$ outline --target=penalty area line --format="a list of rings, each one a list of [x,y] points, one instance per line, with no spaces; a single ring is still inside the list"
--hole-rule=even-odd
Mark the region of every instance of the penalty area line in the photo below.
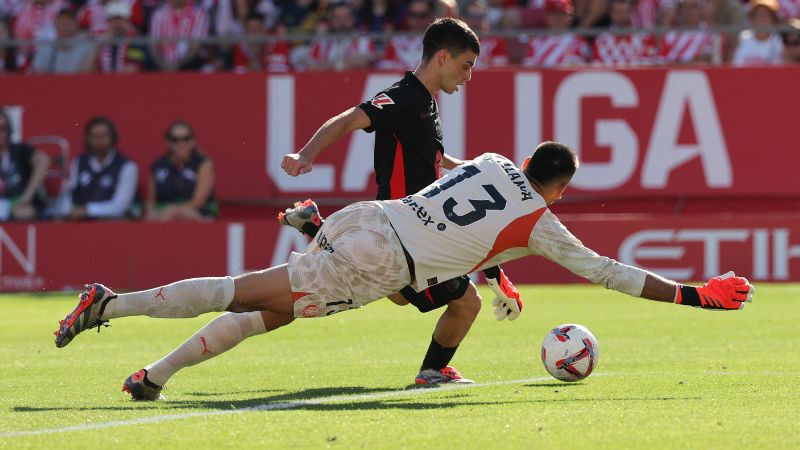
[[[165,422],[192,418],[245,413],[250,412],[293,409],[305,406],[344,402],[358,402],[397,397],[409,397],[437,393],[494,386],[536,382],[555,381],[551,376],[483,383],[446,385],[436,388],[423,388],[387,391],[365,394],[330,396],[287,402],[269,403],[238,409],[190,412],[190,413],[160,415],[148,417],[96,423],[90,423],[61,427],[5,432],[0,433],[0,438],[8,438],[26,436],[30,436],[121,427],[127,426]]]

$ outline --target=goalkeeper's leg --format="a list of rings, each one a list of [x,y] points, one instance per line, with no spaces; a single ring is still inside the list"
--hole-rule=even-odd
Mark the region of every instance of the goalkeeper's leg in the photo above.
[[[192,366],[217,356],[231,349],[247,338],[269,332],[288,324],[292,322],[294,316],[265,312],[232,313],[223,314],[213,320],[197,332],[172,352],[156,362],[145,366],[148,381],[162,387],[176,372],[183,368]]]

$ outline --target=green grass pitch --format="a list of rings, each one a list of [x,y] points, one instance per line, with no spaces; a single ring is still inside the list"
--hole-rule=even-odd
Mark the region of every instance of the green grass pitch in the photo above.
[[[491,311],[489,290],[481,289],[487,303],[452,363],[477,386],[433,389],[410,388],[439,313],[420,314],[410,307],[399,308],[385,300],[325,319],[299,320],[283,330],[250,339],[224,356],[178,373],[166,387],[167,400],[159,403],[133,403],[119,390],[124,377],[171,350],[214,316],[186,319],[125,318],[112,321],[112,328],[84,333],[64,349],[55,349],[52,333],[58,319],[75,305],[75,295],[1,296],[0,397],[0,447],[17,448],[220,448],[558,448],[800,448],[800,286],[795,284],[759,285],[755,301],[740,312],[712,312],[640,300],[594,286],[529,286],[521,289],[527,305],[517,322],[496,322]],[[539,361],[539,344],[550,327],[569,322],[585,324],[599,340],[600,360],[594,374],[582,382],[566,384],[549,377]]]

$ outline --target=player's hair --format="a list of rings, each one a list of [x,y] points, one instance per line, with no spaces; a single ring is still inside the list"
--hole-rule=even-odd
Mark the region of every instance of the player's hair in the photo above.
[[[89,148],[88,139],[90,130],[98,125],[104,125],[108,128],[111,135],[112,144],[113,148],[117,146],[118,138],[118,134],[116,128],[114,124],[108,117],[102,116],[95,116],[90,119],[86,124],[84,128],[84,133],[85,145],[87,149]]]
[[[4,107],[0,106],[0,115],[4,120],[7,128],[6,139],[6,144],[10,146],[11,140],[11,136],[13,132],[13,125],[8,114],[4,108]]]
[[[473,51],[476,55],[480,55],[480,44],[478,36],[471,30],[467,24],[458,19],[446,17],[438,19],[429,25],[423,37],[423,53],[422,57],[423,61],[429,61],[440,49],[446,49],[452,56],[456,57],[468,50]]]
[[[574,149],[567,145],[557,142],[547,141],[542,143],[537,147],[532,156],[530,161],[524,171],[527,176],[531,179],[542,185],[547,185],[555,181],[565,178],[571,178],[576,171],[579,165],[577,154]]]

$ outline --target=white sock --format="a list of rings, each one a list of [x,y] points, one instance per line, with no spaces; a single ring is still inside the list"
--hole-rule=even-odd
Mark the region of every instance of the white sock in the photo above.
[[[102,316],[104,320],[129,316],[143,315],[162,318],[181,318],[194,317],[206,312],[223,311],[229,306],[233,299],[234,293],[234,282],[232,277],[220,277],[216,278],[209,277],[183,280],[158,288],[118,295],[118,297],[108,302]]]
[[[148,372],[147,376],[148,380],[162,387],[172,375],[179,370],[199,363],[223,353],[249,337],[266,333],[266,329],[260,311],[243,313],[226,313],[216,318],[196,333],[171,353],[160,360],[145,367]]]

